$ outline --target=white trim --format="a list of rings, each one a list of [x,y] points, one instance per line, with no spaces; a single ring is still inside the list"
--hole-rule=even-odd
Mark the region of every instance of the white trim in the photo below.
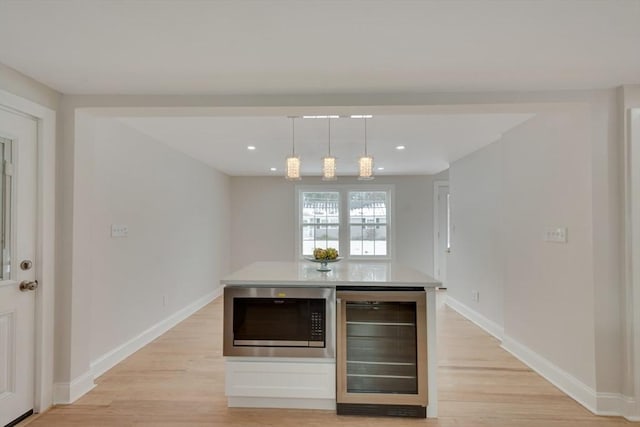
[[[629,230],[625,233],[631,240],[626,248],[628,252],[628,284],[632,298],[630,311],[627,315],[627,319],[632,329],[631,347],[632,353],[632,365],[634,372],[635,405],[631,405],[633,409],[632,413],[636,418],[640,417],[640,170],[640,135],[634,135],[633,130],[640,127],[633,125],[634,120],[640,120],[640,107],[629,109],[629,124],[628,133],[629,157],[628,161],[629,169],[629,192],[624,196],[629,197],[626,201],[629,217]]]
[[[54,404],[70,404],[91,390],[95,387],[93,374],[89,371],[87,371],[76,378],[69,383],[55,383],[54,386],[54,395],[53,393]]]
[[[36,295],[35,368],[35,389],[34,412],[42,412],[51,406],[54,400],[53,396],[54,318],[55,274],[55,200],[56,115],[55,111],[6,91],[0,89],[0,105],[4,106],[35,117],[38,123],[37,159],[38,165],[37,223],[36,276],[41,285]]]
[[[597,411],[598,415],[615,416],[623,413],[624,398],[621,394],[617,393],[596,393],[597,403]]]
[[[622,416],[631,421],[640,421],[640,414],[635,414],[633,413],[636,402],[632,397],[626,396],[619,393],[597,393],[597,415],[606,416]]]
[[[282,398],[252,397],[238,396],[227,396],[227,407],[254,408],[276,408],[330,410],[335,411],[336,407],[336,403],[335,398],[333,399]]]
[[[438,403],[439,399],[438,392],[438,362],[437,339],[436,292],[434,288],[427,288],[426,296],[427,300],[427,314],[426,312],[427,320],[427,371],[429,374],[427,378],[427,384],[428,400],[426,412],[428,418],[438,418]]]
[[[444,187],[449,188],[449,181],[443,180],[436,180],[433,184],[433,259],[433,276],[437,279],[441,281],[441,275],[438,274],[440,267],[440,261],[439,244],[437,236],[440,224],[439,212],[440,202],[438,198],[440,189]],[[446,287],[446,283],[442,284]]]
[[[487,318],[471,308],[448,295],[446,295],[445,303],[454,310],[463,316],[497,339],[502,341],[504,334],[504,328],[498,324]]]
[[[595,390],[583,383],[572,375],[561,369],[542,356],[508,336],[504,336],[503,342],[501,347],[510,353],[559,389],[595,414],[597,414],[597,402]]]
[[[151,342],[199,310],[214,300],[222,295],[224,287],[220,286],[212,292],[202,297],[163,320],[154,325],[128,341],[92,361],[90,365],[90,372],[93,374],[92,379],[100,376],[126,358]]]
[[[623,163],[624,171],[624,240],[625,285],[626,317],[625,322],[627,326],[625,331],[626,341],[625,355],[628,360],[623,371],[625,385],[633,394],[633,401],[626,404],[628,418],[638,420],[640,416],[640,326],[640,271],[640,171],[640,135],[634,135],[633,126],[634,114],[640,115],[640,85],[623,87],[623,127],[622,131],[624,138]]]

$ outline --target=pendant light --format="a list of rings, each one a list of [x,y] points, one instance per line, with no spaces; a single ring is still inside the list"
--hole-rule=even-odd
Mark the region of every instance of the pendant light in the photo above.
[[[290,181],[296,181],[301,180],[300,169],[300,158],[295,155],[295,117],[291,117],[292,129],[292,155],[286,158],[286,174],[285,178]]]
[[[364,156],[359,158],[359,171],[358,180],[370,180],[374,179],[373,172],[373,157],[368,155],[367,150],[367,120],[368,119],[364,118],[364,144],[365,148],[364,152]]]
[[[322,181],[334,181],[337,179],[336,172],[336,158],[331,155],[331,120],[329,117],[328,122],[328,155],[322,158]]]

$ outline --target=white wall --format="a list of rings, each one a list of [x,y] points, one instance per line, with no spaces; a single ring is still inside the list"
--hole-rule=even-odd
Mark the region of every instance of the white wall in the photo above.
[[[503,136],[504,158],[503,236],[505,253],[504,298],[504,321],[505,335],[519,342],[551,362],[595,390],[594,321],[594,298],[592,214],[591,149],[589,142],[589,117],[584,111],[561,113],[542,113]],[[568,244],[543,242],[544,227],[568,227]]]
[[[60,93],[37,81],[1,63],[0,64],[0,89],[14,94],[30,100],[54,110],[58,109],[61,97]]]
[[[448,181],[449,179],[449,169],[447,169],[433,176],[433,179],[436,181]]]
[[[231,209],[231,269],[236,270],[255,261],[291,261],[295,259],[294,241],[295,237],[295,185],[281,177],[230,177]]]
[[[600,102],[593,104],[590,112],[591,138],[593,261],[595,336],[596,378],[598,392],[625,393],[623,382],[625,358],[624,322],[625,316],[624,303],[625,299],[624,278],[624,256],[623,187],[624,175],[622,118],[618,110],[618,93],[614,91],[603,93]]]
[[[252,262],[265,260],[288,261],[295,259],[295,185],[287,181],[282,177],[231,177],[232,232],[231,243],[232,268],[235,269]],[[433,176],[397,177],[378,176],[371,184],[393,184],[395,188],[395,206],[396,260],[431,275],[433,270]],[[319,178],[305,177],[299,185],[323,185]],[[343,177],[338,180],[337,184],[357,185],[361,182],[352,177]]]
[[[460,302],[472,308],[490,321],[503,327],[504,297],[503,281],[504,277],[504,248],[502,232],[503,164],[503,147],[501,143],[495,143],[452,164],[449,172],[451,223],[451,250],[447,262],[448,294]],[[480,297],[477,303],[472,300],[472,291],[479,292]]]
[[[186,306],[218,288],[220,278],[229,271],[229,177],[112,119],[97,119],[94,128],[93,207],[91,264],[91,359],[95,360]],[[111,238],[110,233],[111,224],[128,225],[128,238]]]
[[[598,393],[620,393],[623,346],[620,307],[623,290],[621,277],[622,261],[619,256],[621,244],[619,177],[620,148],[615,129],[616,117],[614,92],[608,92],[587,103],[539,113],[535,117],[504,134],[501,140],[453,164],[450,169],[450,185],[452,196],[453,247],[448,266],[449,292],[451,296],[503,328],[505,339],[531,351],[550,376],[592,409],[601,408]],[[544,242],[543,237],[546,227],[568,227],[567,244]],[[480,302],[471,300],[472,289],[480,289]],[[502,304],[488,303],[486,297]]]

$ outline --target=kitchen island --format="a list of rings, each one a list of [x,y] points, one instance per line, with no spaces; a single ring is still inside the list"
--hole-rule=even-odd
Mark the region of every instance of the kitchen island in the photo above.
[[[225,390],[229,407],[274,407],[285,408],[338,409],[338,413],[355,413],[375,407],[387,411],[368,414],[407,416],[422,405],[422,416],[437,417],[435,313],[435,288],[440,283],[427,275],[397,263],[385,262],[340,262],[328,264],[333,271],[320,272],[316,263],[302,262],[257,262],[237,271],[220,280],[225,287]],[[403,360],[390,361],[385,358],[398,349]],[[386,316],[384,321],[367,319],[372,315]],[[387,371],[372,374],[366,370],[383,369]],[[373,404],[361,404],[363,395]],[[413,358],[413,363],[407,363],[406,357]],[[414,307],[408,313],[406,307]]]

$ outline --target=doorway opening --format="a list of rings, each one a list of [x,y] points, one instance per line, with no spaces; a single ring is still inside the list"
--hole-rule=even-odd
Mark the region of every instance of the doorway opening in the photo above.
[[[447,289],[447,257],[451,250],[450,204],[449,181],[436,181],[434,184],[434,277],[442,283],[440,289]]]

